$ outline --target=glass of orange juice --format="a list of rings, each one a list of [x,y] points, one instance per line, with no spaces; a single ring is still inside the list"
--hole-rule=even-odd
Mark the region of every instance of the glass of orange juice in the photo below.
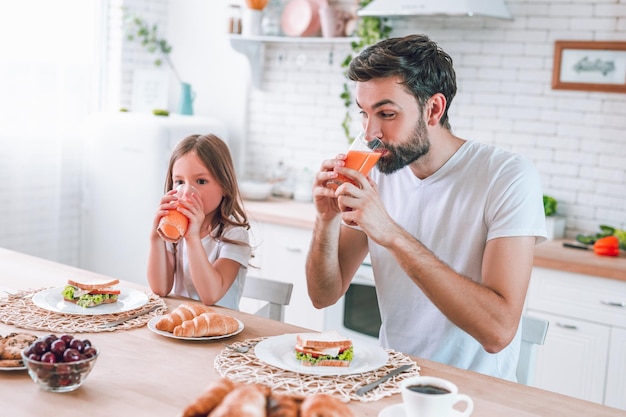
[[[366,137],[365,132],[361,132],[355,139],[350,146],[346,155],[345,163],[345,167],[353,169],[358,171],[364,175],[367,176],[370,171],[380,158],[384,150],[384,146],[381,140],[377,138],[368,141]],[[335,178],[326,182],[326,187],[335,190],[344,182],[348,182],[355,183],[350,179],[340,174]]]
[[[157,230],[158,234],[163,240],[174,243],[178,242],[185,234],[187,229],[189,220],[185,215],[175,210],[169,210],[167,215],[163,216],[160,220]],[[198,190],[190,184],[181,184],[176,187],[177,192],[176,194],[178,199],[181,200],[185,198],[189,199],[194,192],[198,196]]]

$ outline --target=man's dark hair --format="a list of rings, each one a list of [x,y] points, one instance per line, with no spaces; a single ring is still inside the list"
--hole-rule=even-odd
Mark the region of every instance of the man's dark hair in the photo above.
[[[352,60],[347,71],[347,75],[350,80],[362,82],[374,79],[398,76],[406,87],[416,98],[421,109],[433,94],[440,93],[446,97],[446,108],[440,120],[441,125],[450,130],[448,110],[457,90],[455,73],[452,58],[425,35],[410,35],[405,37],[385,39],[367,48]]]

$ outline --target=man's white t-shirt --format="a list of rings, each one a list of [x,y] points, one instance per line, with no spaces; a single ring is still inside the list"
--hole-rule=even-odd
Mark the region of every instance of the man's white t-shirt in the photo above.
[[[251,253],[248,230],[242,227],[227,226],[224,233],[224,237],[237,242],[243,242],[243,244],[226,243],[222,240],[217,240],[211,236],[203,238],[202,243],[210,263],[214,263],[219,258],[231,259],[241,264],[238,274],[232,285],[216,305],[238,310],[244,287],[248,264]],[[192,299],[201,300],[191,278],[185,241],[181,239],[177,244],[176,253],[176,270],[174,276],[174,294]],[[173,245],[168,243],[168,251],[173,252]]]
[[[381,198],[393,219],[426,246],[441,260],[458,273],[480,283],[483,253],[487,241],[496,238],[514,236],[535,236],[537,243],[545,240],[546,232],[540,179],[532,164],[524,158],[488,145],[468,141],[437,171],[422,181],[407,167],[387,176],[374,169],[370,175],[377,184]],[[384,248],[369,240],[369,247],[382,319],[380,338],[382,345],[412,355],[514,381],[520,345],[521,328],[512,343],[497,354],[488,354],[475,339],[448,320],[409,278],[392,255]]]

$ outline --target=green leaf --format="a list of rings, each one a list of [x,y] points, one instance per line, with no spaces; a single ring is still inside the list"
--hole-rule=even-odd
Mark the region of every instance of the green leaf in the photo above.
[[[545,195],[543,196],[543,200],[544,210],[545,216],[550,216],[555,214],[557,210],[557,204],[558,206],[557,200],[550,196]]]
[[[607,236],[609,236],[614,234],[616,229],[614,227],[605,225],[601,225],[599,226],[603,234],[604,234]]]

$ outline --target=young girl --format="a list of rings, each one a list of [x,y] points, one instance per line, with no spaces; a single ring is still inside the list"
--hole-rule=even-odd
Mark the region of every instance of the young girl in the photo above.
[[[199,300],[208,305],[216,304],[221,306],[238,309],[251,252],[248,233],[249,224],[242,205],[231,155],[226,144],[216,136],[210,135],[194,135],[187,137],[178,144],[171,155],[165,185],[166,194],[162,198],[154,219],[154,223],[150,237],[150,246],[147,272],[149,285],[154,293],[160,296],[166,296],[174,289],[174,294]],[[188,229],[178,244],[163,241],[157,231],[160,219],[173,209],[179,211],[189,219]],[[192,185],[196,190],[188,197],[177,199],[175,187],[183,184]]]

